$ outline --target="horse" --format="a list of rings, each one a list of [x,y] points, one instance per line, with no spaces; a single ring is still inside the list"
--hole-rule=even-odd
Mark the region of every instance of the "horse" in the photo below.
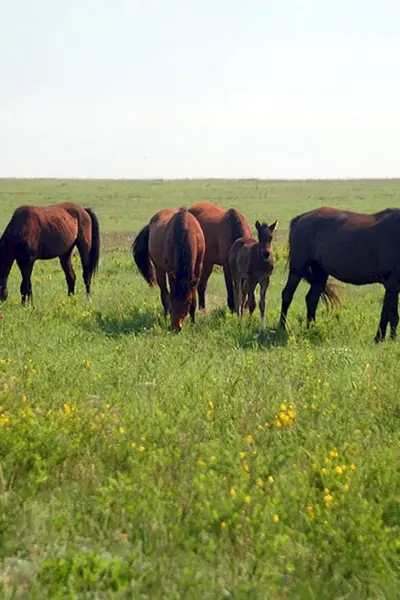
[[[377,283],[383,284],[385,290],[384,299],[378,328],[375,338],[376,343],[384,340],[388,324],[390,324],[391,338],[396,338],[398,319],[398,298],[400,287],[400,209],[390,208],[371,214],[357,213],[328,207],[323,207],[297,216],[291,221],[289,239],[289,275],[287,283],[282,293],[282,306],[280,320],[280,325],[285,327],[288,310],[297,286],[303,277],[311,286],[306,298],[307,310],[307,325],[314,321],[320,294],[333,305],[339,304],[339,299],[328,280],[329,274],[342,282],[358,285]]]
[[[164,318],[170,311],[171,328],[177,332],[181,331],[184,320],[189,312],[191,322],[195,324],[195,317],[197,298],[197,288],[201,275],[205,251],[205,242],[203,232],[200,225],[194,216],[186,208],[161,210],[154,214],[147,225],[141,230],[135,239],[132,248],[133,256],[140,273],[151,287],[159,286],[162,306],[164,310]],[[170,290],[168,292],[167,277]]]
[[[243,315],[246,298],[248,294],[248,306],[250,314],[254,312],[256,304],[254,291],[257,285],[260,284],[260,300],[259,305],[261,320],[261,326],[265,328],[265,317],[266,295],[274,265],[274,259],[271,250],[271,245],[274,231],[277,225],[277,220],[270,225],[256,221],[255,226],[258,233],[258,241],[251,237],[243,237],[236,240],[232,246],[229,253],[229,263],[233,280],[234,292],[235,310],[238,315]]]
[[[227,294],[227,302],[229,309],[233,312],[235,309],[232,277],[229,264],[229,252],[232,245],[239,237],[251,237],[251,230],[245,218],[240,212],[233,208],[225,209],[211,202],[200,202],[190,207],[189,210],[198,220],[203,230],[206,244],[206,251],[204,261],[203,269],[198,288],[199,304],[199,309],[205,309],[205,297],[208,280],[211,274],[214,265],[219,265],[223,267]]]
[[[59,257],[61,265],[64,271],[68,289],[68,295],[74,295],[76,276],[71,263],[71,256],[75,245],[80,255],[87,297],[91,301],[91,285],[92,277],[97,271],[100,253],[100,235],[98,219],[92,210],[73,203],[63,203],[55,205],[41,206],[24,205],[17,208],[14,212],[0,240],[0,301],[4,301],[8,298],[7,280],[15,259],[22,275],[20,290],[23,306],[27,300],[33,302],[32,293],[31,276],[35,260],[46,260]]]

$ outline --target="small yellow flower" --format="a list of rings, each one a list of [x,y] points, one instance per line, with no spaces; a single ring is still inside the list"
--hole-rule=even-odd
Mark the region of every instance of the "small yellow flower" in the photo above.
[[[275,523],[279,522],[280,518],[278,514],[274,514],[272,519]]]
[[[324,466],[321,470],[322,473],[325,474],[327,473],[327,470]]]
[[[247,442],[248,444],[252,444],[254,443],[254,439],[252,435],[248,435],[247,438]]]
[[[121,426],[120,428],[119,426],[119,433],[122,435],[126,433],[126,432],[125,428]]]
[[[350,467],[351,471],[355,472],[354,471],[356,470],[356,466],[355,464],[351,464]]]
[[[307,504],[306,509],[308,512],[312,512],[314,509],[312,505],[308,505]]]
[[[275,423],[276,427],[279,428],[283,425],[282,424],[280,420],[278,418]]]
[[[318,465],[317,463],[313,463],[312,467],[314,471],[318,470]]]
[[[336,466],[335,469],[335,473],[339,475],[343,474],[343,470],[342,467],[338,466]]]
[[[3,427],[9,424],[10,420],[8,416],[4,414],[0,414],[0,427]]]
[[[25,395],[23,395],[22,398],[22,402],[27,402],[28,400],[27,396]]]
[[[324,495],[328,495],[330,494],[330,490],[328,488],[324,488]]]
[[[346,491],[350,490],[349,489],[349,486],[346,482],[343,486]]]
[[[326,506],[330,506],[333,500],[333,496],[330,494],[324,496],[324,501],[326,505]]]
[[[296,411],[292,410],[289,410],[287,414],[289,418],[293,420],[296,416]]]
[[[230,490],[230,494],[232,497],[236,497],[237,493],[235,488],[233,486]]]
[[[286,412],[287,410],[287,406],[285,404],[281,404],[280,406],[280,410]]]
[[[271,484],[274,483],[274,479],[273,476],[270,475],[267,480],[269,480],[267,481]]]
[[[338,452],[334,449],[333,449],[329,452],[329,456],[331,459],[339,457],[338,456]]]
[[[225,530],[228,526],[225,522],[221,522],[220,524],[221,530]]]
[[[244,501],[246,504],[250,504],[251,500],[251,497],[249,496],[245,496]]]
[[[210,462],[215,462],[216,458],[214,455],[210,457]]]
[[[144,446],[140,446],[139,448],[139,452],[141,453],[145,452],[145,448]]]
[[[317,409],[317,405],[314,403],[312,403],[311,406],[312,409],[315,410]]]
[[[131,442],[131,447],[134,449],[138,448],[137,447],[137,445],[134,441],[132,444]]]
[[[71,414],[72,410],[72,408],[66,403],[64,403],[63,408],[64,413],[67,415]]]
[[[246,452],[240,452],[240,457],[243,461],[244,460],[246,456]]]
[[[249,472],[249,467],[247,463],[244,463],[242,466],[243,470],[247,473]]]
[[[327,464],[331,463],[331,458],[327,457],[325,457],[324,462],[325,460],[325,464]]]
[[[258,478],[256,482],[256,484],[259,488],[263,487],[263,482],[261,478]]]
[[[84,359],[82,362],[83,365],[87,368],[89,368],[91,363],[90,362],[88,359]]]
[[[341,464],[342,471],[345,472],[347,468],[347,467],[344,463],[342,466]]]

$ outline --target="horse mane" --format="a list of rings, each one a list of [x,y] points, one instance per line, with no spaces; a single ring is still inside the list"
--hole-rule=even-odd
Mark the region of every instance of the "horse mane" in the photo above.
[[[247,234],[243,225],[243,220],[236,208],[231,208],[227,210],[225,217],[231,228],[231,238],[232,244],[239,238],[243,237]]]
[[[174,285],[174,296],[179,300],[185,300],[189,294],[190,288],[189,282],[191,278],[192,266],[192,256],[191,247],[188,243],[188,232],[186,226],[185,228],[184,220],[188,212],[187,207],[180,207],[178,212],[173,218],[173,233],[174,245],[177,250],[176,256],[177,260]]]

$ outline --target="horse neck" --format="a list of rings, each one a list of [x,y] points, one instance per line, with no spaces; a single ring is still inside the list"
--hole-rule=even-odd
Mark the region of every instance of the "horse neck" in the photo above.
[[[6,233],[0,238],[0,279],[7,279],[14,261],[14,247]]]

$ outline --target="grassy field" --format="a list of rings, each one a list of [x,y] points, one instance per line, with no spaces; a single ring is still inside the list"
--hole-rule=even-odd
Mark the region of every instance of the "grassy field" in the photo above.
[[[33,278],[34,309],[20,307],[18,269],[12,268],[9,301],[0,308],[0,598],[17,598],[286,599],[394,599],[400,597],[400,373],[400,342],[374,345],[383,292],[378,286],[342,287],[342,308],[332,313],[320,307],[317,326],[305,330],[305,285],[300,285],[289,314],[291,330],[289,338],[275,333],[284,283],[287,230],[290,218],[307,209],[326,204],[368,212],[400,204],[400,181],[344,182],[181,181],[177,182],[2,180],[0,184],[0,226],[3,230],[15,207],[28,203],[46,204],[70,200],[95,209],[102,227],[102,255],[91,306],[86,300],[77,259],[77,296],[67,299],[64,277],[57,261],[36,263]],[[158,208],[191,204],[203,198],[242,209],[253,227],[255,219],[280,220],[275,247],[278,260],[269,291],[266,332],[260,332],[258,314],[242,321],[226,312],[222,272],[217,270],[209,281],[208,314],[200,314],[195,328],[186,323],[180,336],[171,333],[164,322],[157,290],[149,290],[135,268],[129,248],[134,235]]]

